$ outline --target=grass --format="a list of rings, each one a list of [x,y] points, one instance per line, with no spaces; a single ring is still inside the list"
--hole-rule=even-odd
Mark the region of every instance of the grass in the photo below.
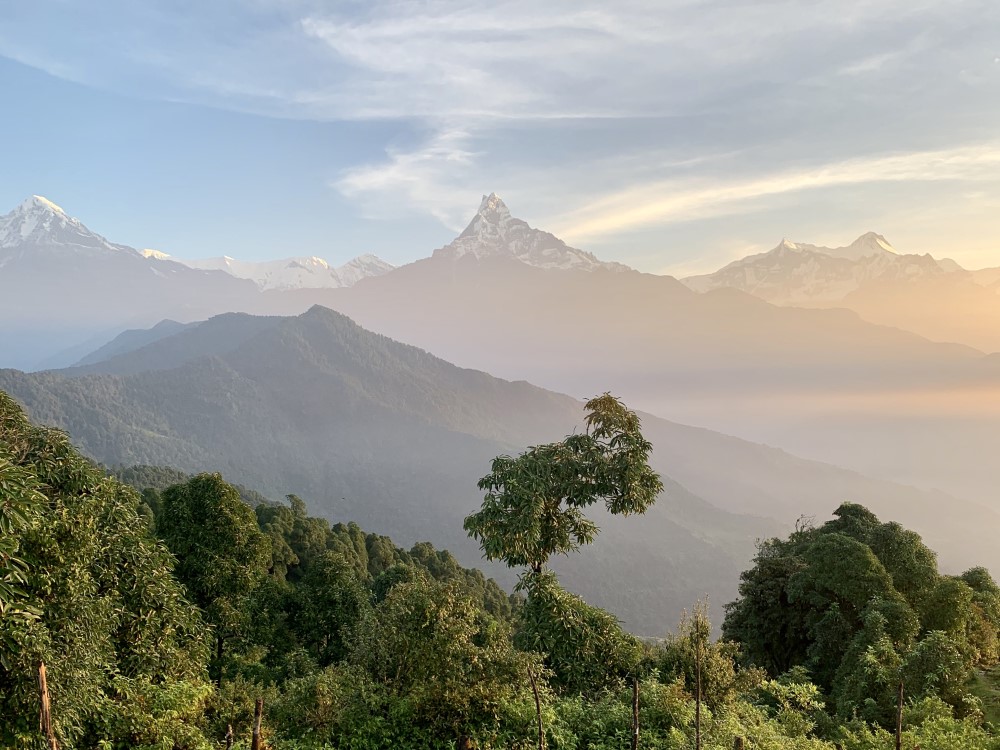
[[[969,684],[969,690],[982,701],[985,720],[996,726],[1000,726],[1000,666],[989,670],[976,672]]]

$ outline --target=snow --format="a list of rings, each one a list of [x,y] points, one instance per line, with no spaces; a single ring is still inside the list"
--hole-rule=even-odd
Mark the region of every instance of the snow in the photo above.
[[[601,269],[620,271],[632,270],[623,264],[601,261],[591,254],[568,246],[562,241],[548,233],[532,228],[525,222],[512,216],[507,206],[496,192],[483,196],[479,209],[466,228],[452,243],[434,252],[434,257],[455,259],[470,256],[480,259],[499,256],[512,258],[532,266],[548,269],[572,269],[590,271]]]
[[[130,248],[112,243],[84,226],[78,219],[68,216],[60,206],[42,196],[32,195],[10,212],[0,218],[0,248],[32,247],[37,248],[75,247],[94,252],[136,252]]]
[[[306,288],[337,288],[351,286],[362,278],[381,275],[393,270],[394,266],[371,254],[365,254],[335,268],[325,259],[317,256],[295,257],[269,261],[242,261],[227,255],[215,258],[188,260],[176,258],[170,259],[195,269],[223,271],[238,278],[251,280],[262,290],[284,290]]]
[[[794,304],[839,301],[868,281],[877,280],[909,280],[965,272],[957,263],[948,259],[937,260],[928,254],[924,256],[901,254],[880,234],[867,231],[848,246],[833,248],[783,240],[771,251],[742,258],[711,274],[686,278],[682,281],[691,289],[701,292],[722,287],[734,287],[779,304]]]

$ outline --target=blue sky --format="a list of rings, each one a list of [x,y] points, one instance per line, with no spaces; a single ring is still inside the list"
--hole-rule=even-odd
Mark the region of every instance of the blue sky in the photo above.
[[[654,272],[694,273],[773,246],[783,237],[819,244],[844,245],[866,230],[880,231],[901,251],[950,256],[969,267],[1000,265],[1000,5],[990,0],[921,1],[623,0],[616,2],[495,0],[491,3],[276,0],[37,1],[5,4],[0,31],[0,143],[4,143],[0,211],[32,194],[44,194],[113,240],[191,258],[227,254],[249,260],[315,253],[336,262],[370,251],[399,264],[428,254],[461,230],[485,192],[498,191],[516,215],[602,257]]]

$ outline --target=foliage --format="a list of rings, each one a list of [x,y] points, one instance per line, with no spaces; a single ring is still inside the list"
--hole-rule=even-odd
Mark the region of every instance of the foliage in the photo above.
[[[996,664],[1000,589],[984,569],[972,569],[959,578],[938,574],[934,555],[915,534],[894,523],[882,523],[864,507],[846,502],[834,513],[835,519],[818,528],[801,527],[786,540],[771,539],[761,544],[753,567],[742,576],[740,599],[728,606],[723,632],[727,638],[741,641],[746,660],[776,675],[797,665],[806,666],[843,717],[857,716],[890,727],[894,722],[897,685],[902,681],[909,696],[937,696],[962,712],[966,703],[965,684],[972,669]]]
[[[592,694],[613,686],[614,682],[635,674],[643,655],[641,644],[635,637],[623,631],[617,619],[609,612],[589,605],[579,597],[562,589],[553,573],[546,571],[526,577],[527,600],[520,613],[516,642],[519,648],[545,654],[546,663],[553,673],[552,684],[563,692]]]
[[[553,750],[617,750],[631,743],[633,682],[639,686],[640,746],[646,750],[687,750],[694,745],[695,662],[701,665],[701,737],[704,750],[729,750],[740,736],[750,750],[867,750],[889,750],[898,681],[906,686],[903,745],[928,750],[1000,750],[1000,742],[983,718],[991,672],[971,672],[997,663],[1000,588],[983,568],[943,577],[918,536],[855,505],[844,505],[830,523],[764,542],[741,587],[741,599],[728,608],[723,640],[714,641],[703,602],[660,642],[644,643],[623,631],[615,617],[561,588],[554,575],[536,563],[575,544],[568,497],[603,499],[617,512],[650,488],[643,464],[641,435],[619,443],[598,425],[586,435],[605,442],[607,453],[536,453],[534,458],[580,458],[576,478],[556,466],[548,476],[548,531],[531,538],[515,535],[506,559],[527,561],[521,597],[509,597],[492,581],[425,542],[399,549],[389,538],[309,516],[305,502],[292,494],[284,505],[264,502],[211,473],[193,477],[150,466],[118,472],[143,491],[143,496],[78,456],[62,433],[32,427],[13,403],[0,396],[0,598],[0,747],[38,747],[35,669],[40,659],[47,663],[57,733],[63,748],[201,750],[217,746],[230,725],[241,750],[248,747],[255,699],[264,700],[263,738],[272,750],[453,748],[463,734],[480,750],[537,748],[536,706],[528,671],[536,681],[546,745]],[[637,425],[615,399],[598,400],[625,432]],[[553,482],[560,477],[580,485],[561,495]],[[227,678],[217,685],[206,680],[209,663]],[[511,497],[521,484],[506,481],[494,489]]]
[[[182,586],[173,577],[174,561],[162,544],[155,540],[137,514],[139,496],[78,455],[62,432],[32,427],[15,404],[0,393],[0,450],[8,466],[16,467],[18,495],[28,494],[34,505],[35,518],[16,529],[18,555],[24,563],[23,595],[38,611],[37,618],[0,619],[0,717],[0,746],[11,744],[37,726],[36,672],[39,662],[46,662],[56,731],[63,747],[86,746],[97,737],[113,737],[127,713],[132,685],[174,685],[179,690],[197,693],[203,689],[207,654],[201,615],[185,598]]]
[[[572,435],[559,442],[533,447],[516,458],[501,456],[494,459],[490,473],[480,480],[478,487],[486,492],[481,510],[465,519],[465,527],[469,534],[480,542],[484,553],[491,560],[503,559],[510,567],[528,566],[536,574],[553,554],[564,554],[592,541],[598,529],[583,513],[583,509],[601,500],[611,514],[645,513],[663,487],[659,477],[648,465],[652,445],[641,435],[639,418],[609,393],[586,402],[586,433]]]

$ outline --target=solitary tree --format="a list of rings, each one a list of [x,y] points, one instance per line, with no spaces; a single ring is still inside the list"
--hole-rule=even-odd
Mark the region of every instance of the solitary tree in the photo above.
[[[517,640],[520,647],[544,653],[553,672],[553,685],[571,691],[599,690],[610,681],[632,673],[642,655],[641,643],[622,631],[616,617],[561,589],[553,573],[543,569],[552,554],[565,554],[593,540],[599,528],[584,513],[584,509],[602,500],[610,513],[622,515],[646,512],[662,489],[660,478],[647,464],[652,445],[641,435],[639,418],[612,395],[605,394],[586,403],[586,433],[570,435],[562,441],[530,448],[518,457],[500,456],[493,461],[492,471],[478,483],[486,493],[481,510],[465,519],[465,529],[478,541],[489,560],[503,559],[510,567],[526,566],[529,570],[518,586],[529,594],[521,613]]]
[[[466,518],[464,526],[471,536],[479,541],[487,559],[503,560],[511,567],[527,566],[532,574],[539,574],[552,554],[566,553],[592,541],[598,530],[596,524],[584,515],[584,509],[602,500],[611,514],[626,515],[646,512],[662,489],[660,478],[647,463],[652,445],[640,433],[640,420],[615,397],[605,394],[586,402],[586,433],[567,436],[563,441],[532,447],[517,457],[501,456],[494,459],[491,472],[480,480],[478,486],[487,492],[480,511]]]

